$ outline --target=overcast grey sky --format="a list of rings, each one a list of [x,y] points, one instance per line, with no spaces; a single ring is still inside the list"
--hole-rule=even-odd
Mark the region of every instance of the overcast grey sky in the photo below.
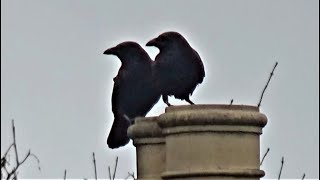
[[[274,178],[278,175],[281,157],[285,155],[284,178],[300,178],[304,172],[308,178],[319,178],[319,11],[319,2],[315,0],[213,0],[191,1],[180,0],[172,1],[116,1],[98,0],[94,1],[80,0],[1,0],[1,155],[11,142],[11,118],[15,119],[19,152],[23,154],[30,148],[40,159],[42,171],[38,172],[35,161],[30,159],[21,170],[20,178],[62,178],[64,169],[68,169],[68,178],[93,178],[92,151],[96,152],[99,178],[107,178],[107,165],[113,165],[115,158],[119,156],[118,178],[125,178],[128,171],[135,171],[135,150],[131,142],[126,147],[115,150],[107,149],[106,139],[112,124],[113,116],[110,103],[113,83],[112,79],[116,74],[121,62],[115,57],[102,55],[104,50],[126,40],[136,41],[144,47],[153,59],[158,52],[158,49],[144,46],[147,41],[165,31],[174,30],[182,33],[201,56],[205,65],[206,75],[204,81],[195,91],[191,99],[198,104],[229,103],[232,98],[235,104],[256,105],[261,92],[276,61],[279,65],[262,102],[261,111],[268,116],[269,121],[261,138],[261,152],[264,153],[268,147],[272,148],[262,167],[268,178]],[[162,114],[166,105],[160,101],[147,116]],[[172,104],[187,104],[171,98]]]

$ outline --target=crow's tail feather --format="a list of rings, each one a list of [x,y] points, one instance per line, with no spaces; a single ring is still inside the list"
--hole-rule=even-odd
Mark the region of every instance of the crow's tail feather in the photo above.
[[[127,135],[127,130],[130,125],[131,125],[130,121],[127,120],[125,116],[121,116],[115,118],[111,129],[107,140],[108,147],[112,149],[121,147],[122,146],[126,145],[129,141],[130,140],[128,136]]]

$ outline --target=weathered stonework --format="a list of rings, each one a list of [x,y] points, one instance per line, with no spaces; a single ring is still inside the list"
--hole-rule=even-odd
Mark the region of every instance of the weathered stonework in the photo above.
[[[135,124],[128,129],[128,133],[129,137],[133,139],[133,143],[136,147],[137,167],[138,179],[162,179],[160,174],[164,171],[165,159],[165,141],[160,128],[157,123],[157,117],[149,117],[147,118],[136,118]]]
[[[135,124],[129,128],[128,134],[134,141],[137,151],[138,179],[228,179],[252,179],[257,180],[264,176],[264,172],[260,168],[259,164],[260,160],[260,142],[259,137],[262,133],[262,128],[267,124],[267,118],[264,114],[260,113],[258,108],[253,106],[233,105],[190,105],[186,106],[176,106],[168,107],[165,113],[157,117],[149,118],[138,118]]]

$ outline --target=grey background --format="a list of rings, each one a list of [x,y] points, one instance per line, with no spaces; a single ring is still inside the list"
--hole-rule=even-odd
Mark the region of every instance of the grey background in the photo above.
[[[264,153],[268,147],[272,148],[262,167],[266,172],[266,178],[277,178],[281,157],[285,155],[284,178],[300,178],[305,171],[308,178],[319,178],[319,60],[319,2],[315,0],[282,0],[276,1],[246,0],[158,1],[116,1],[98,0],[94,1],[80,0],[27,0],[2,0],[1,5],[1,155],[12,141],[11,132],[11,118],[15,119],[19,152],[23,155],[30,148],[41,160],[41,173],[37,169],[36,162],[31,158],[20,171],[20,178],[62,178],[64,169],[68,170],[67,177],[72,178],[93,177],[92,151],[96,152],[99,178],[107,178],[107,165],[113,166],[115,158],[119,156],[118,178],[125,178],[128,171],[135,172],[135,151],[131,141],[128,146],[115,150],[107,149],[106,140],[113,118],[110,102],[114,77],[121,63],[116,57],[102,55],[104,50],[125,40],[137,41],[145,48],[152,58],[158,53],[158,49],[144,46],[147,41],[165,31],[172,30],[181,32],[201,56],[205,65],[206,75],[204,82],[197,88],[191,99],[198,104],[213,103],[229,103],[233,97],[235,104],[244,104],[255,105],[276,61],[280,62],[263,100],[261,111],[268,116],[269,122],[261,139],[261,152]],[[165,105],[160,101],[147,116],[158,115],[164,111]],[[171,98],[172,104],[187,104]]]

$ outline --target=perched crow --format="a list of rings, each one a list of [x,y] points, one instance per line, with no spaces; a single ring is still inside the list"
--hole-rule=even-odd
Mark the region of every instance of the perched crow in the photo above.
[[[139,116],[145,116],[159,99],[161,95],[159,91],[152,86],[152,64],[153,62],[149,56],[141,46],[134,42],[123,42],[116,46],[106,50],[103,54],[113,55],[117,56],[120,60],[122,64],[117,75],[114,79],[114,84],[112,96],[112,109],[114,116],[114,120],[107,142],[109,148],[117,148],[126,145],[129,141],[127,134],[128,127],[133,123],[132,119]]]
[[[171,105],[168,101],[168,96],[174,95],[174,97],[188,102],[191,104],[195,104],[188,98],[192,94],[198,84],[202,83],[205,75],[204,67],[200,57],[197,52],[193,49],[182,35],[176,32],[165,32],[156,38],[149,41],[145,46],[154,46],[159,48],[160,52],[155,59],[155,63],[153,69],[155,79],[156,78],[154,82],[156,87],[160,90],[164,102],[169,106]]]

